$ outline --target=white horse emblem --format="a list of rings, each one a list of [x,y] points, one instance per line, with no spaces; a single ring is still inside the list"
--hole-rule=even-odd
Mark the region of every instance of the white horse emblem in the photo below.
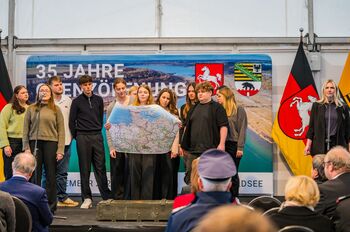
[[[295,103],[299,114],[299,116],[301,119],[302,124],[300,128],[296,129],[294,129],[294,135],[296,136],[300,136],[304,133],[305,129],[309,124],[310,117],[308,112],[310,111],[313,103],[317,100],[316,98],[312,96],[308,96],[309,102],[303,102],[302,98],[298,97],[294,97],[292,102],[290,105],[291,108]]]
[[[206,81],[212,82],[215,84],[215,88],[216,90],[218,86],[219,88],[219,83],[217,82],[222,80],[221,79],[222,77],[220,73],[218,73],[214,76],[210,75],[210,69],[206,66],[205,66],[200,70],[203,71],[203,74],[198,75],[198,78],[203,79],[201,80]]]

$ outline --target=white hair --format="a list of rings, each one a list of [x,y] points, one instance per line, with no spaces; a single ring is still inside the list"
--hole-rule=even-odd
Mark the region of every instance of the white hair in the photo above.
[[[203,186],[203,190],[201,191],[206,192],[217,191],[226,192],[231,181],[231,178],[225,179],[227,180],[219,181],[212,181],[202,177],[199,178],[201,179]]]

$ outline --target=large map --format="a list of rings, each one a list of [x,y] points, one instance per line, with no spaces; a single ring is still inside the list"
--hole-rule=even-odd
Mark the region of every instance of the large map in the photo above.
[[[149,154],[161,154],[169,152],[179,129],[179,119],[178,119],[158,105],[150,105],[146,106],[115,106],[108,120],[111,124],[110,132],[113,144],[118,152]]]

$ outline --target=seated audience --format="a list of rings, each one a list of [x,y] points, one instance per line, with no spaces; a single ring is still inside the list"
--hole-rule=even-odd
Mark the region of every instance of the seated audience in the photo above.
[[[216,208],[210,212],[200,221],[198,225],[194,230],[194,232],[213,232],[211,231],[220,232],[273,232],[277,231],[276,229],[269,219],[258,212],[247,208],[242,206],[225,205]]]
[[[315,212],[314,207],[319,200],[319,191],[316,182],[312,178],[305,176],[294,176],[289,179],[285,187],[285,197],[286,201],[282,204],[279,211],[270,215],[271,220],[280,228],[291,225],[298,225],[307,227],[315,231],[320,232],[329,232],[333,231],[333,223],[326,217]]]
[[[350,215],[349,211],[350,207],[350,195],[348,195],[346,196],[340,197],[337,201],[337,206],[334,215],[333,220],[335,224],[336,232],[350,232]]]
[[[336,207],[336,201],[339,197],[350,194],[350,152],[341,146],[337,146],[328,151],[324,159],[324,166],[325,174],[328,180],[319,186],[320,194],[320,202],[316,205],[315,210],[320,213],[327,216],[327,217],[332,218]]]
[[[13,172],[13,177],[6,181],[0,184],[0,190],[7,192],[23,201],[27,206],[31,214],[32,218],[32,230],[38,232],[38,231],[43,232],[49,231],[48,226],[52,223],[53,217],[48,204],[48,201],[45,189],[39,186],[32,183],[28,182],[32,175],[36,167],[36,162],[35,158],[32,154],[28,153],[19,153],[14,159],[12,164]]]
[[[197,224],[201,217],[214,208],[224,204],[230,204],[232,201],[232,196],[230,192],[231,182],[231,177],[235,175],[237,171],[234,163],[230,155],[224,151],[217,149],[210,149],[201,154],[198,164],[198,170],[199,178],[197,179],[199,190],[196,194],[195,200],[189,205],[171,215],[168,222],[167,231],[182,232],[191,231]]]
[[[323,154],[317,154],[319,155],[315,155],[312,160],[312,177],[316,182],[317,184],[321,184],[326,181],[327,181],[327,179],[324,172],[324,159],[325,155]]]
[[[16,219],[15,216],[15,206],[12,198],[10,194],[6,192],[0,191],[0,231],[15,232]]]

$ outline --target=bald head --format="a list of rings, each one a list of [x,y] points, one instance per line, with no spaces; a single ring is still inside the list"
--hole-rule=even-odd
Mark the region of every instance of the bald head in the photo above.
[[[36,167],[36,161],[34,156],[30,153],[19,153],[14,159],[13,163],[12,164],[13,173],[16,174],[24,175],[28,177],[30,177],[34,171]]]

